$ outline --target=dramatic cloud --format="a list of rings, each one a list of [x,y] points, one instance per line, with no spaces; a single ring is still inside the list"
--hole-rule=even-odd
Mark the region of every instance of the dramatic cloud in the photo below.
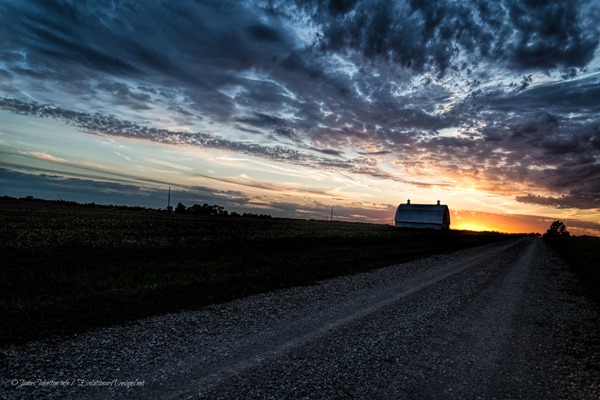
[[[597,193],[568,193],[570,194],[563,195],[557,198],[553,197],[546,197],[533,195],[517,196],[516,200],[520,202],[527,203],[537,204],[560,208],[569,208],[592,209],[600,209],[600,198]]]
[[[309,7],[323,27],[321,43],[324,48],[336,50],[358,50],[367,58],[381,57],[419,72],[432,69],[444,76],[448,69],[457,68],[455,61],[460,55],[504,63],[511,68],[527,70],[532,68],[583,67],[592,60],[597,44],[597,28],[590,17],[597,16],[598,9],[585,2],[558,3],[503,1],[434,2],[417,0],[397,2],[381,0],[368,2],[317,2]],[[458,64],[459,68],[468,66]],[[584,15],[590,11],[594,14]]]
[[[67,178],[49,173],[36,175],[18,172],[0,168],[0,183],[12,185],[10,195],[14,197],[24,197],[30,195],[37,197],[47,197],[46,193],[52,193],[55,200],[75,201],[85,203],[90,202],[89,192],[95,192],[93,201],[99,204],[132,205],[139,205],[140,197],[144,197],[146,206],[158,208],[163,208],[167,207],[168,195],[167,189],[160,189],[117,182],[100,181],[87,178]],[[206,203],[224,205],[230,211],[252,207],[247,203],[251,200],[239,192],[231,191],[220,191],[203,187],[190,187],[183,190],[174,186],[171,191],[171,197],[174,207],[179,201],[187,206]],[[18,181],[18,185],[13,184]]]
[[[368,175],[379,178],[396,179],[393,175],[375,167],[362,165],[366,162],[364,158],[352,159],[328,159],[300,152],[288,147],[278,146],[263,146],[252,143],[231,140],[220,137],[215,137],[209,134],[184,132],[142,126],[132,122],[120,120],[111,115],[89,114],[36,103],[26,103],[13,99],[6,99],[0,98],[0,109],[7,109],[13,112],[44,118],[51,118],[58,119],[77,127],[90,134],[99,134],[150,140],[168,144],[180,144],[219,149],[224,149],[294,164],[315,166],[324,169],[344,170],[352,173]],[[261,115],[256,124],[267,124],[280,123],[277,119]],[[331,156],[339,156],[340,152],[334,150],[310,149]],[[267,121],[260,122],[260,118]]]
[[[158,1],[143,4],[133,1],[96,2],[8,1],[0,3],[0,12],[9,23],[0,24],[0,109],[14,113],[57,120],[89,134],[126,137],[167,144],[192,146],[246,154],[272,161],[371,178],[423,188],[446,190],[474,189],[515,199],[519,204],[591,210],[600,210],[600,1],[580,0],[565,2],[460,0],[456,1],[387,0]]]

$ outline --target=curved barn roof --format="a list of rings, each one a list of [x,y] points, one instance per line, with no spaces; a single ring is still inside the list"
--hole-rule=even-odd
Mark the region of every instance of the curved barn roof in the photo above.
[[[449,210],[448,206],[439,204],[435,205],[423,204],[413,204],[408,203],[399,205],[396,212],[395,221],[397,226],[405,225],[403,226],[415,226],[424,225],[433,227],[434,226],[438,226],[441,228],[449,228],[450,220]]]

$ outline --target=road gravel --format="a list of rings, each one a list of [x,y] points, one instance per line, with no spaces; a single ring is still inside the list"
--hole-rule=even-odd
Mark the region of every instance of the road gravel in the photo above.
[[[540,238],[521,238],[382,268],[374,271],[323,281],[310,286],[275,291],[201,309],[150,318],[82,334],[0,348],[0,399],[131,399],[148,398],[185,399],[600,399],[600,315],[597,306],[584,296],[574,276]]]

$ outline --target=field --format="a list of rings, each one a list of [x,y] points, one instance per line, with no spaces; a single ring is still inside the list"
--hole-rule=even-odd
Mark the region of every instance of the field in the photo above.
[[[546,238],[546,239],[563,260],[574,270],[583,284],[588,294],[592,296],[600,306],[600,237],[582,236],[580,237],[556,238]]]
[[[149,210],[122,210],[31,200],[4,199],[0,199],[0,253],[2,257],[0,288],[0,343],[16,343],[63,333],[71,333],[152,315],[199,307],[278,288],[310,284],[318,280],[371,269],[416,258],[505,239],[508,235],[450,231],[445,232],[401,230],[386,225],[302,220],[183,215]]]

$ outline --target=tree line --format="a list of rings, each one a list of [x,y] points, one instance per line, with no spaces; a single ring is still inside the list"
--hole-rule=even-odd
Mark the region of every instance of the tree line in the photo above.
[[[37,198],[30,195],[29,196],[18,198],[7,196],[1,196],[0,200],[11,201],[25,201],[43,204],[91,208],[100,209],[128,211],[139,211],[150,212],[187,214],[211,216],[222,216],[245,217],[269,219],[273,218],[271,215],[245,212],[241,214],[234,212],[228,212],[224,207],[219,205],[197,204],[187,207],[183,203],[179,202],[175,209],[171,206],[164,208],[154,208],[139,206],[133,206],[106,204],[98,204],[93,202],[85,203],[79,203],[74,201],[56,200],[49,200]]]
[[[202,204],[195,204],[187,208],[183,203],[179,202],[174,210],[175,213],[180,214],[202,215],[207,216],[226,216],[241,217],[264,218],[269,219],[273,216],[266,214],[261,214],[245,212],[242,214],[235,212],[228,212],[223,206],[217,205],[210,205],[206,203]]]

